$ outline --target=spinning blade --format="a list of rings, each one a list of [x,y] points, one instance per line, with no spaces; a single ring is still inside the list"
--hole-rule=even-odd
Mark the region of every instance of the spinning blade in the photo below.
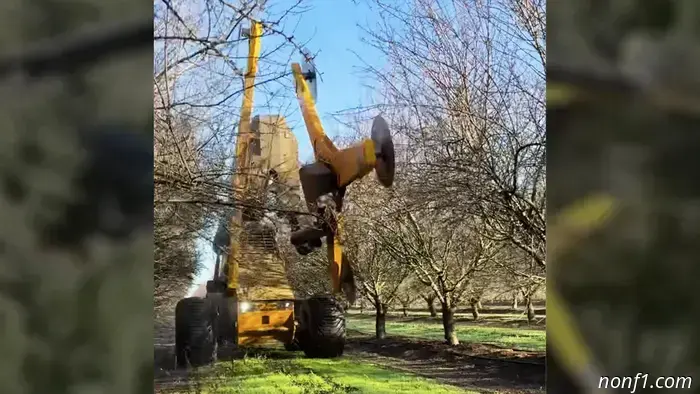
[[[374,141],[376,158],[375,170],[379,181],[384,187],[389,187],[393,184],[395,169],[395,157],[394,146],[388,124],[382,116],[377,116],[373,122],[371,132],[371,139]]]

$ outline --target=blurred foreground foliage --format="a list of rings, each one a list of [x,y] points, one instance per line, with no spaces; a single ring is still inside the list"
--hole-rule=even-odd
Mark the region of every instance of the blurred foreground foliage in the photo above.
[[[700,249],[700,189],[696,180],[700,162],[700,135],[697,128],[700,123],[700,79],[695,71],[700,64],[700,3],[691,1],[555,1],[549,2],[548,81],[548,213],[550,222],[566,207],[592,193],[607,193],[620,203],[620,208],[605,228],[585,240],[558,260],[552,283],[568,303],[604,375],[635,376],[638,372],[649,373],[651,383],[659,376],[696,376],[700,365],[700,298],[697,294],[697,280],[700,276],[700,266],[696,262]],[[550,242],[556,243],[563,233],[548,233]],[[547,391],[558,392],[563,389],[549,386]]]
[[[0,258],[0,354],[0,390],[4,393],[152,393],[151,351],[152,341],[152,232],[149,227],[122,240],[88,231],[77,243],[68,248],[49,245],[42,234],[47,225],[61,221],[66,206],[78,200],[94,203],[91,195],[80,193],[76,188],[75,179],[84,167],[87,153],[79,143],[78,130],[100,130],[103,125],[141,135],[149,144],[152,136],[151,78],[152,48],[145,48],[111,57],[80,72],[31,80],[19,74],[5,78],[0,86]],[[0,46],[4,53],[16,53],[36,42],[50,40],[97,23],[108,25],[120,20],[149,15],[152,11],[149,4],[134,1],[108,2],[91,0],[26,2],[9,0],[4,2],[0,16]],[[132,184],[134,190],[147,195],[145,185]],[[148,167],[135,169],[137,176],[148,175]],[[152,218],[144,217],[141,222],[151,222]]]

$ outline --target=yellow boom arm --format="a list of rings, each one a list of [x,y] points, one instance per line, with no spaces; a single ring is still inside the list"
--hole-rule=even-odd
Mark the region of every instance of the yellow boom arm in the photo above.
[[[247,149],[250,136],[250,128],[254,94],[254,87],[261,47],[260,40],[262,33],[262,26],[260,22],[252,21],[249,34],[249,48],[246,72],[244,78],[244,94],[242,102],[236,145],[236,172],[232,178],[232,182],[234,198],[238,198],[245,186],[246,178],[240,171],[246,164]],[[230,232],[230,247],[227,255],[228,275],[227,288],[236,289],[238,285],[238,263],[240,252],[234,230]],[[231,220],[230,229],[232,230],[242,224],[242,210],[238,209]]]
[[[337,176],[338,187],[345,187],[353,181],[366,175],[374,168],[376,162],[374,140],[366,139],[360,143],[340,151],[325,134],[322,126],[309,88],[303,76],[299,63],[293,63],[292,70],[296,85],[296,93],[316,159],[328,165]]]
[[[366,175],[374,169],[376,161],[374,140],[366,139],[350,148],[339,150],[325,134],[315,106],[314,101],[299,64],[294,62],[292,69],[296,87],[296,92],[300,107],[314,152],[316,160],[329,166],[337,178],[337,186],[341,188]],[[333,291],[337,293],[343,291],[343,285],[352,274],[350,264],[343,257],[342,241],[343,237],[342,216],[337,215],[337,221],[333,235],[327,237],[327,249],[329,264],[329,272],[332,281]]]

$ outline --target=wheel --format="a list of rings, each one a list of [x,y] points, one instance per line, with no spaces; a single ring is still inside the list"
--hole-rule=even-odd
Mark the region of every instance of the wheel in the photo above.
[[[341,304],[333,297],[315,297],[304,301],[302,308],[303,327],[299,337],[301,347],[307,357],[314,358],[330,358],[342,356],[344,349],[346,338],[346,328],[345,311]]]
[[[180,300],[176,306],[175,314],[176,348],[176,361],[178,367],[184,368],[188,366],[197,367],[215,362],[217,351],[217,340],[216,328],[218,312],[216,306],[211,300],[193,297]]]
[[[220,347],[229,342],[235,342],[235,325],[229,306],[231,299],[225,296],[223,292],[218,291],[216,292],[207,292],[206,299],[210,300],[211,306],[219,311],[218,312],[216,318],[216,326],[217,342]],[[235,297],[232,302],[235,304]]]
[[[217,336],[216,332],[218,311],[215,304],[209,299],[194,297],[180,300],[176,306],[175,315],[176,344],[176,361],[178,367],[184,368],[188,366],[197,367],[215,362],[217,353]]]

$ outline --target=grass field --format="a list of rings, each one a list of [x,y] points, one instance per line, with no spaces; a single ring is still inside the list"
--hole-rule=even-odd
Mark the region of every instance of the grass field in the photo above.
[[[523,350],[544,351],[546,342],[546,332],[542,329],[527,329],[490,326],[492,324],[496,325],[503,321],[511,321],[519,317],[515,315],[496,315],[492,316],[484,315],[480,322],[458,321],[456,325],[457,336],[461,342],[470,343],[490,344],[510,348]],[[386,325],[387,336],[396,335],[409,337],[442,341],[444,337],[444,331],[440,320],[423,317],[417,318],[410,315],[405,318],[393,316],[387,320]],[[375,332],[375,317],[370,314],[349,314],[347,323],[349,329],[371,334]]]
[[[371,394],[420,393],[430,392],[434,394],[475,393],[458,388],[444,385],[408,374],[394,372],[372,364],[348,357],[332,360],[307,359],[300,353],[291,353],[271,350],[242,360],[220,362],[210,369],[204,369],[197,373],[202,374],[202,379],[193,379],[189,387],[168,391],[170,393],[189,393],[216,394],[220,393],[275,394],[279,393],[290,394],[327,394],[364,393]]]
[[[464,389],[439,383],[436,376],[431,374],[421,374],[429,379],[411,374],[412,370],[387,368],[386,360],[379,360],[364,353],[348,350],[343,358],[329,360],[305,358],[301,352],[286,352],[278,347],[267,349],[251,349],[246,357],[220,362],[213,366],[195,371],[185,381],[167,387],[163,386],[155,392],[161,393],[182,394],[188,393],[217,394],[233,393],[266,394],[286,393],[315,394],[368,393],[426,393],[437,394],[446,393],[476,393]],[[518,328],[523,319],[517,315],[494,315],[484,315],[477,323],[465,317],[458,318],[457,333],[461,343],[491,344],[509,348],[538,351],[545,351],[545,331],[542,325],[531,328]],[[400,336],[442,342],[443,338],[442,324],[438,318],[414,314],[404,317],[393,313],[386,322],[387,337]],[[351,311],[346,319],[350,337],[372,337],[375,329],[374,315],[370,313],[361,314]],[[456,367],[441,364],[435,368],[447,370]],[[465,387],[474,387],[470,383],[474,377],[469,377]],[[484,382],[492,381],[494,377],[484,376]],[[458,384],[448,380],[452,384]]]

